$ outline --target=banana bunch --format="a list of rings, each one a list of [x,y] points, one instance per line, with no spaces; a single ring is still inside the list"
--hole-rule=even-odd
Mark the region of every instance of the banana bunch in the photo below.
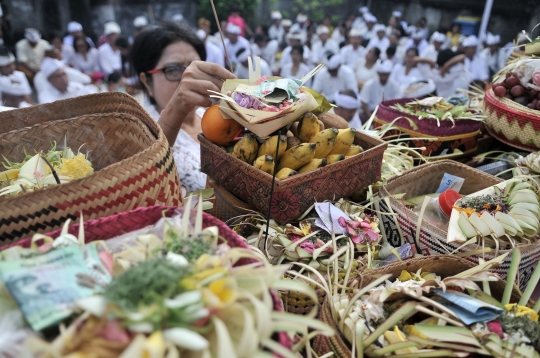
[[[513,179],[508,181],[506,187],[502,190],[495,186],[495,195],[501,198],[503,203],[502,208],[508,209],[496,211],[495,215],[491,215],[487,210],[482,213],[474,212],[469,216],[461,210],[458,220],[458,226],[467,238],[471,238],[479,235],[483,237],[492,237],[499,238],[504,236],[517,237],[526,239],[535,237],[539,233],[540,225],[540,206],[538,198],[538,194],[534,191],[534,186],[529,182],[518,179]]]

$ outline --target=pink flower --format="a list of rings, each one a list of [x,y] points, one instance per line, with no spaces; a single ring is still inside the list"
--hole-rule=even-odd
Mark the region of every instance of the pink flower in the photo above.
[[[43,174],[39,171],[35,171],[33,174],[35,178],[39,178],[43,176]]]
[[[487,323],[487,327],[489,331],[496,334],[502,339],[504,339],[504,333],[500,322],[498,321],[492,321]]]
[[[316,248],[317,248],[313,242],[308,239],[297,245],[299,246],[299,247],[305,250],[309,253],[313,253]],[[302,236],[292,235],[290,237],[293,242],[296,242],[302,239]]]
[[[268,76],[266,75],[264,76],[263,76],[259,79],[257,80],[256,84],[259,85],[263,82],[267,80],[268,78]]]
[[[378,234],[373,231],[370,223],[367,221],[358,222],[358,221],[347,220],[343,217],[339,217],[338,221],[341,226],[347,229],[348,234],[349,234],[353,242],[357,244],[369,242],[378,242],[379,238]]]

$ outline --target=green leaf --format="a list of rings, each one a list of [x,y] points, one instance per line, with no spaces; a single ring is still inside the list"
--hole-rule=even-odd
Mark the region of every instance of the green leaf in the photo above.
[[[474,346],[479,348],[483,348],[475,336],[469,329],[465,328],[458,327],[452,326],[444,326],[421,324],[414,324],[415,328],[422,334],[431,339],[444,342],[449,342],[459,344],[466,344]]]

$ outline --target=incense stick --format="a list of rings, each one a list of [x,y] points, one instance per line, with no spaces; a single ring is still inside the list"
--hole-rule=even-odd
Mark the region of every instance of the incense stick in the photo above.
[[[214,0],[210,0],[213,11],[215,18],[215,20],[217,24],[218,30],[220,34],[221,40],[223,45],[224,51],[229,67],[232,72],[233,69],[232,64],[229,57],[226,47],[224,39],[224,37],[220,24],[217,14],[214,4]]]

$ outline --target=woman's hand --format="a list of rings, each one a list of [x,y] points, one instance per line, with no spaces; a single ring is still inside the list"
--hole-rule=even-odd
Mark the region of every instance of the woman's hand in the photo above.
[[[180,129],[184,121],[188,114],[198,107],[209,107],[212,103],[209,97],[209,90],[217,92],[220,92],[224,80],[237,78],[236,76],[224,68],[214,63],[199,61],[194,61],[187,67],[177,88],[170,101],[162,112],[158,123],[162,128],[171,146],[173,145]]]

